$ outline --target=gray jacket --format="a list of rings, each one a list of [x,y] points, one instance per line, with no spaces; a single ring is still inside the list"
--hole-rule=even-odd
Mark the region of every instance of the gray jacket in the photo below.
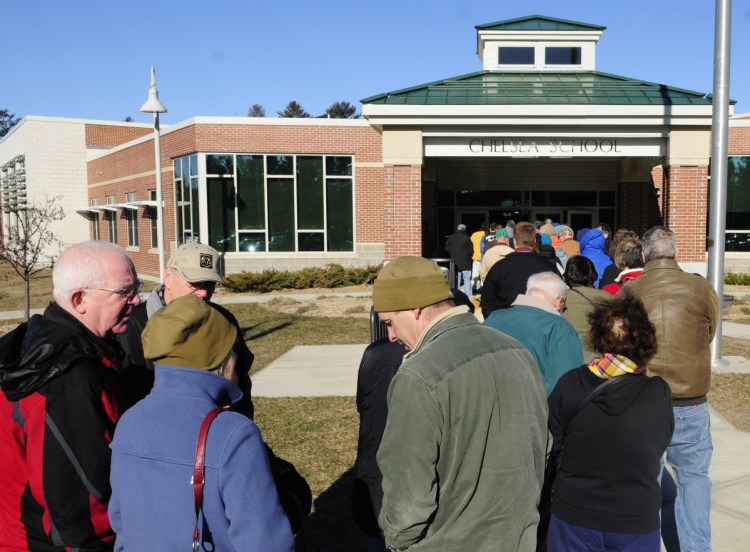
[[[388,398],[388,420],[377,458],[383,477],[384,500],[379,520],[388,547],[397,550],[427,550],[444,552],[472,550],[534,551],[538,518],[537,507],[543,476],[547,435],[547,409],[546,394],[533,358],[519,342],[492,329],[484,327],[461,306],[443,314],[427,328],[413,350],[408,354],[390,386]]]

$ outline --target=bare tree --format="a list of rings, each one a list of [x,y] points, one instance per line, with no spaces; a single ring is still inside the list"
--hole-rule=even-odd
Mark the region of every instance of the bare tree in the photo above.
[[[52,222],[62,220],[65,212],[60,205],[61,196],[56,196],[28,205],[23,202],[3,206],[6,217],[3,239],[0,243],[0,258],[8,262],[25,283],[25,320],[30,317],[30,279],[49,266],[63,244],[49,228]]]
[[[247,116],[250,117],[265,117],[266,113],[264,108],[261,104],[255,103],[251,107],[248,111]]]

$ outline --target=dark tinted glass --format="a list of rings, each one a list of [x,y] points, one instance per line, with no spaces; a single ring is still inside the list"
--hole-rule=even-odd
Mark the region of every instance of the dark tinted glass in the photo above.
[[[353,251],[353,197],[352,181],[348,179],[326,179],[327,236],[327,251]]]
[[[263,165],[263,156],[237,155],[238,199],[238,221],[240,230],[261,230],[265,228],[265,199]]]
[[[573,207],[596,206],[596,191],[533,191],[531,194],[532,198],[532,202],[535,207],[544,206],[569,206]]]
[[[206,173],[212,175],[216,174],[219,175],[232,175],[234,171],[233,168],[233,155],[206,155]]]
[[[267,156],[267,169],[269,175],[287,175],[291,176],[293,173],[293,156]]]
[[[298,235],[298,251],[308,251],[306,252],[324,251],[324,234],[321,232],[300,232]]]
[[[294,251],[295,247],[294,218],[294,179],[268,179],[268,216],[269,236],[268,251]]]
[[[216,178],[207,178],[208,228],[210,245],[220,252],[235,252],[237,247],[234,223],[234,196],[233,183],[232,179]]]
[[[239,251],[244,252],[265,252],[266,248],[265,239],[265,233],[244,233],[240,234]]]
[[[547,47],[545,50],[545,64],[550,65],[581,65],[581,47]]]
[[[615,191],[599,191],[599,199],[600,205],[605,206],[615,206]]]
[[[499,47],[499,64],[515,64],[534,65],[534,47]]]
[[[458,206],[506,206],[519,205],[521,201],[521,192],[509,191],[492,191],[470,190],[461,190],[456,192],[456,201]]]
[[[328,156],[326,159],[326,172],[327,176],[352,176],[352,158],[347,156]]]
[[[324,225],[323,207],[323,168],[322,157],[311,157],[297,156],[297,220],[298,228],[322,230]]]

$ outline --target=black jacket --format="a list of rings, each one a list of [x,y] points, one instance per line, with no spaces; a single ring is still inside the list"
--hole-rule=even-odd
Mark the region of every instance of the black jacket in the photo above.
[[[154,366],[152,362],[144,358],[141,335],[148,321],[148,315],[147,306],[148,302],[157,300],[156,294],[152,293],[147,301],[143,301],[134,310],[126,333],[117,335],[117,338],[125,354],[124,365],[124,378],[127,386],[131,393],[139,400],[147,395],[153,385],[154,377]],[[213,302],[209,302],[210,306],[220,312],[237,330],[237,338],[232,350],[238,355],[237,366],[238,385],[243,392],[243,398],[234,405],[233,409],[253,419],[254,409],[251,396],[251,383],[249,372],[254,360],[254,355],[247,346],[243,338],[242,331],[236,318],[229,310]]]
[[[446,243],[445,249],[449,254],[455,265],[457,270],[462,271],[471,270],[472,266],[473,244],[468,234],[464,231],[457,231],[449,237]]]
[[[493,265],[485,279],[481,294],[481,307],[484,318],[487,319],[492,312],[498,309],[510,307],[518,295],[526,292],[528,278],[534,274],[551,271],[559,274],[555,268],[554,263],[534,252],[521,252],[517,251],[509,254],[503,259]]]
[[[673,435],[674,423],[669,386],[662,378],[626,375],[627,379],[602,391],[569,425],[565,436],[561,464],[553,489],[552,514],[569,523],[598,530],[626,533],[643,533],[658,530],[660,526],[661,491],[658,478],[661,469],[660,460]],[[549,428],[554,440],[553,454],[559,453],[562,428],[565,421],[584,397],[605,380],[593,374],[586,365],[563,374],[549,397]]]
[[[400,343],[391,342],[386,338],[377,341],[368,346],[363,355],[358,374],[356,402],[360,420],[352,504],[354,519],[364,532],[372,536],[381,536],[377,520],[382,506],[383,492],[381,487],[382,475],[376,461],[376,456],[386,424],[387,414],[387,393],[391,381],[401,365],[406,350]]]
[[[3,545],[16,549],[51,551],[66,549],[112,550],[115,536],[108,522],[107,506],[111,492],[109,480],[110,452],[109,445],[119,416],[129,404],[120,387],[118,367],[122,354],[115,340],[99,338],[53,302],[41,316],[37,315],[0,339],[0,444],[3,468],[0,472],[0,524],[3,528]]]

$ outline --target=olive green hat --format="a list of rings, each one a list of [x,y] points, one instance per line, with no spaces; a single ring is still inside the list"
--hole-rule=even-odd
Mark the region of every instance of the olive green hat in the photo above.
[[[187,295],[171,302],[151,316],[142,334],[144,357],[159,364],[165,364],[195,368],[205,370],[211,370],[220,366],[231,350],[237,335],[237,330],[222,314],[194,295]]]
[[[386,312],[406,310],[428,306],[453,297],[446,278],[438,265],[434,262],[424,258],[415,256],[403,256],[392,261],[382,268],[375,281],[372,294],[374,307],[377,312]]]

